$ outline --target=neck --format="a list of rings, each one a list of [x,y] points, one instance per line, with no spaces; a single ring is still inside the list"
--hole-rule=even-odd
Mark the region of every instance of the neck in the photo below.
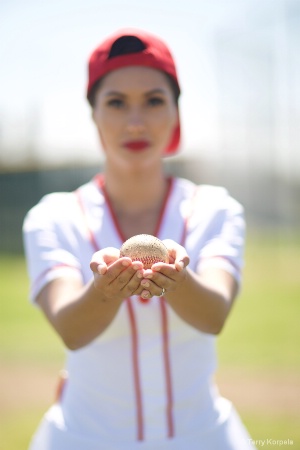
[[[168,188],[168,182],[163,173],[162,170],[154,172],[149,171],[141,173],[137,173],[129,175],[112,173],[108,170],[105,171],[105,188],[116,217],[124,238],[128,238],[134,235],[143,233],[150,234],[156,234],[159,219]]]
[[[105,188],[112,204],[116,211],[125,211],[134,213],[135,211],[139,214],[148,209],[159,207],[165,196],[167,187],[167,181],[163,173],[162,167],[160,170],[143,172],[142,173],[136,172],[131,174],[111,172],[108,168],[105,173]]]

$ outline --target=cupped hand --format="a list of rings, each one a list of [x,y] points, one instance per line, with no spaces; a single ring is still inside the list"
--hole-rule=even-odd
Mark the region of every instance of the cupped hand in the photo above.
[[[144,271],[143,278],[141,282],[141,285],[144,289],[140,295],[144,298],[150,298],[153,296],[159,296],[164,295],[171,291],[175,291],[178,286],[186,279],[186,272],[185,268],[189,265],[190,259],[184,247],[172,240],[168,239],[163,241],[168,250],[169,256],[169,264],[159,262],[154,264],[150,269]]]
[[[143,264],[138,261],[133,261],[127,257],[120,258],[120,252],[117,248],[109,247],[96,252],[93,256],[90,265],[90,267],[94,276],[94,286],[101,294],[102,298],[106,301],[115,299],[122,300],[132,295],[141,295],[143,288],[141,285],[141,280],[143,277]]]

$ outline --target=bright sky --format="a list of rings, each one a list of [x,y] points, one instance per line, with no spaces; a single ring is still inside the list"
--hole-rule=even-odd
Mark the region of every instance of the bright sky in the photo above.
[[[1,0],[0,5],[1,26],[0,31],[0,58],[1,62],[0,79],[0,142],[13,144],[13,149],[4,157],[14,160],[20,157],[17,143],[22,142],[22,157],[24,157],[24,147],[35,147],[35,155],[44,160],[53,160],[61,161],[70,159],[93,160],[98,157],[99,147],[96,134],[90,118],[90,109],[85,99],[86,65],[89,54],[102,39],[119,28],[130,26],[145,29],[162,37],[169,45],[176,59],[183,92],[181,103],[181,113],[185,149],[216,148],[218,141],[216,127],[218,104],[218,94],[216,88],[216,72],[213,49],[216,33],[231,27],[243,27],[249,10],[249,0],[128,0],[124,1],[104,0],[55,0],[44,2],[36,0]],[[257,0],[251,0],[253,10]],[[264,0],[264,5],[269,4],[269,0]]]

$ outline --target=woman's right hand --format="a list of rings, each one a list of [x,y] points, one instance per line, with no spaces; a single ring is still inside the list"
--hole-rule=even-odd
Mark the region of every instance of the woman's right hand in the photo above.
[[[144,288],[140,284],[143,277],[143,264],[138,261],[133,261],[127,257],[120,258],[120,251],[117,249],[112,247],[108,247],[94,253],[90,265],[94,278],[94,287],[101,292],[101,297],[108,301],[115,299],[121,300],[133,295],[140,295]]]

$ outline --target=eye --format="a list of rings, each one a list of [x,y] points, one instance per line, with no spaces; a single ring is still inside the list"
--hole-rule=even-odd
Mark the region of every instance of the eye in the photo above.
[[[147,103],[151,106],[159,106],[165,103],[165,101],[162,97],[158,96],[151,96],[153,97],[149,97]]]
[[[120,109],[125,106],[123,105],[125,104],[123,100],[119,98],[112,98],[108,100],[107,105],[113,108]]]

